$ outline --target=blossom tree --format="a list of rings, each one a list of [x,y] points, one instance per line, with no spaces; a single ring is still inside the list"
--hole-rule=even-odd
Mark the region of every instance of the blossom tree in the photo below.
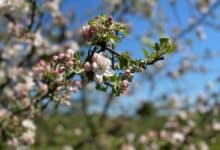
[[[124,150],[133,149],[197,149],[208,149],[208,144],[212,144],[217,133],[220,129],[220,124],[218,120],[219,112],[219,91],[213,90],[213,83],[219,83],[219,77],[204,88],[205,93],[198,93],[193,104],[190,98],[184,94],[185,90],[177,82],[190,72],[206,74],[212,66],[197,65],[197,62],[215,58],[211,51],[206,51],[203,57],[199,57],[192,52],[194,39],[190,34],[194,33],[199,40],[203,41],[207,40],[206,27],[219,31],[219,25],[212,20],[217,20],[217,9],[220,2],[212,0],[189,0],[184,2],[173,0],[165,2],[153,0],[146,1],[142,0],[129,1],[123,0],[106,0],[101,2],[98,13],[94,10],[87,19],[86,24],[74,30],[71,26],[77,24],[77,18],[74,11],[62,11],[62,5],[66,1],[56,0],[27,0],[0,0],[0,114],[0,148],[12,149],[29,147],[35,143],[37,127],[34,122],[36,116],[45,116],[45,110],[59,108],[65,106],[71,110],[75,103],[72,98],[80,92],[82,96],[80,99],[82,111],[86,120],[90,135],[84,139],[74,147],[80,149],[88,140],[95,144],[97,149],[103,149],[99,141],[102,136],[97,128],[104,130],[105,122],[113,100],[122,95],[131,95],[136,91],[134,87],[134,78],[137,73],[141,73],[140,82],[144,83],[147,78],[151,97],[158,109],[160,114],[167,114],[167,120],[161,129],[155,130],[153,129],[137,135],[131,131],[126,136],[126,142],[121,143],[120,148]],[[148,23],[148,30],[143,32],[136,38],[143,49],[142,58],[135,58],[131,53],[118,50],[118,45],[130,35],[134,36],[131,31],[137,26],[128,21],[130,16],[140,18]],[[106,94],[103,111],[99,117],[100,126],[96,127],[88,111],[87,89],[91,88],[90,84],[95,89]],[[162,78],[170,79],[174,88],[174,94],[165,86],[165,93],[160,93],[154,96],[158,86],[164,85]],[[188,17],[188,22],[181,19],[186,17],[179,14],[183,12],[178,6],[184,4],[185,2],[191,11]],[[177,24],[172,24],[171,14],[163,4],[167,3]],[[192,89],[190,80],[183,84]],[[75,132],[80,135],[80,129]],[[165,55],[172,52],[171,56]],[[168,34],[170,38],[163,36]],[[172,66],[179,64],[176,68]],[[125,49],[130,49],[129,45]]]
[[[160,38],[159,42],[152,46],[152,52],[144,51],[144,59],[134,59],[127,53],[120,53],[115,50],[117,43],[121,41],[129,32],[127,25],[119,22],[115,22],[111,16],[102,14],[89,21],[86,25],[82,27],[81,32],[83,39],[87,44],[88,49],[86,53],[82,53],[76,41],[71,40],[68,34],[67,21],[72,16],[65,16],[59,11],[60,0],[40,2],[32,0],[27,2],[20,0],[19,3],[12,0],[0,1],[0,6],[2,13],[1,38],[0,65],[1,69],[0,94],[0,138],[2,146],[7,146],[14,147],[34,144],[36,126],[34,124],[32,120],[38,114],[39,114],[52,103],[57,107],[63,104],[68,106],[72,105],[70,99],[71,93],[75,93],[83,89],[89,82],[94,82],[96,89],[105,92],[110,91],[113,96],[118,96],[122,94],[127,94],[128,86],[136,72],[143,72],[149,66],[160,60],[164,60],[164,55],[173,51],[176,48],[169,38]],[[51,18],[45,21],[43,19],[49,16]],[[59,29],[59,32],[54,31]]]

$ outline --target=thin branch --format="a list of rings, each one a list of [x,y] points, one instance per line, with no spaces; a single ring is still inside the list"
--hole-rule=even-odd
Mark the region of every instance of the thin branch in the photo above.
[[[55,91],[57,86],[55,86],[46,93],[42,96],[35,98],[32,103],[27,106],[26,107],[16,111],[12,112],[12,115],[11,116],[17,115],[29,110],[30,110],[32,105],[35,105],[42,101],[42,100],[46,98]]]
[[[120,54],[113,50],[107,47],[106,50],[107,50],[113,54],[119,57],[120,55]]]
[[[109,94],[108,99],[107,99],[105,104],[101,115],[99,121],[99,122],[102,126],[103,124],[106,119],[107,114],[113,100],[113,95],[111,94]]]
[[[34,21],[36,9],[36,2],[37,1],[33,0],[31,2],[32,7],[31,12],[31,19],[30,23],[27,27],[27,31],[30,31],[32,28],[34,24]]]
[[[220,4],[220,1],[219,0],[217,1],[211,6],[207,12],[208,13],[203,14],[196,22],[196,23],[190,25],[185,29],[183,30],[173,38],[174,40],[175,41],[186,35],[186,34],[190,32],[199,25],[203,23],[208,16],[216,9],[217,9]]]
[[[4,16],[7,20],[11,22],[15,25],[16,23],[15,19],[9,14],[4,14]]]
[[[39,96],[37,97],[36,95],[36,97],[30,105],[26,106],[26,107],[16,111],[12,112],[12,116],[17,115],[23,112],[30,110],[32,105],[35,105],[42,101],[44,99],[48,97],[53,94],[56,89],[58,85],[54,85],[53,88],[49,89],[48,92],[43,95],[39,97]],[[75,75],[74,71],[73,73],[70,73],[67,77],[67,79],[69,79]]]
[[[162,57],[159,57],[151,61],[147,62],[147,65],[152,65],[156,62],[162,60],[164,60],[164,57],[160,56]]]

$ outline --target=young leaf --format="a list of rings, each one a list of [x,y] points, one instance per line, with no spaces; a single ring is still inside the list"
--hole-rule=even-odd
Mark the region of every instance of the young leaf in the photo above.
[[[144,54],[144,56],[146,59],[149,55],[148,51],[144,48],[142,50]]]

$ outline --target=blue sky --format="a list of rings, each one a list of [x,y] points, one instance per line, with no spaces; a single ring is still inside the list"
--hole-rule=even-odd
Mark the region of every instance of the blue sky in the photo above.
[[[211,71],[207,74],[201,74],[193,72],[188,73],[179,80],[170,80],[166,78],[156,78],[159,82],[157,88],[157,92],[150,94],[151,90],[149,87],[147,82],[145,82],[134,96],[130,97],[124,97],[120,98],[122,102],[121,104],[127,106],[134,106],[138,105],[138,101],[143,99],[143,97],[148,97],[150,96],[157,97],[158,94],[163,93],[174,93],[175,87],[177,85],[184,89],[184,94],[193,97],[199,92],[202,91],[206,83],[215,79],[219,74],[220,68],[219,63],[219,59],[218,58],[208,61],[201,58],[195,65],[204,64],[210,67]],[[89,19],[94,17],[102,13],[104,13],[100,7],[101,0],[65,0],[62,9],[64,12],[68,12],[69,10],[73,9],[76,15],[77,22],[73,26],[77,28],[85,24]],[[132,56],[138,58],[142,57],[142,51],[143,45],[136,39],[137,35],[142,35],[148,30],[152,30],[147,21],[141,17],[127,16],[127,20],[132,23],[133,29],[131,35],[120,43],[117,48],[119,50],[132,50]],[[166,25],[166,32],[162,35],[157,34],[158,38],[161,36],[165,36],[172,37],[174,33],[170,32],[170,27],[174,25],[179,25],[184,28],[188,25],[188,18],[192,12],[188,6],[186,1],[178,1],[178,5],[176,7],[177,13],[175,13],[166,0],[160,0],[160,4],[164,9],[166,14],[169,16],[170,20]],[[215,52],[219,52],[220,47],[217,43],[220,38],[220,34],[215,30],[211,29],[206,26],[203,26],[207,36],[207,40],[203,41],[200,40],[196,37],[195,32],[188,33],[184,38],[192,38],[193,42],[193,47],[189,49],[188,53],[191,55],[193,53],[200,56],[204,55],[204,50],[208,48]],[[177,61],[182,57],[182,53],[173,55],[165,57],[167,58],[163,61],[167,61],[170,65],[167,69],[171,70],[177,67]],[[193,12],[196,17],[201,17],[198,13]],[[220,8],[216,10],[220,13]],[[215,23],[217,23],[217,21],[210,20]],[[135,78],[139,80],[139,75]],[[179,18],[178,20],[176,17],[177,15]],[[153,39],[156,40],[157,38]]]

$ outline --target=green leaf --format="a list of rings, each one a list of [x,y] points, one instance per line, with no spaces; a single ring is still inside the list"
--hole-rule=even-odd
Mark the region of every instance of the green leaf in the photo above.
[[[146,59],[149,55],[148,51],[144,48],[142,50],[144,54],[144,56]]]
[[[93,20],[88,21],[88,25],[91,25],[96,24],[96,20],[95,19],[91,19]]]
[[[176,45],[172,44],[172,46],[171,44],[167,50],[167,53],[171,53],[176,49]]]
[[[53,80],[58,76],[54,73],[52,72],[46,72],[48,73],[44,73],[46,74],[44,75],[46,79]]]
[[[141,40],[143,44],[151,48],[154,47],[154,43],[153,42],[150,38],[146,37],[143,37]]]
[[[121,40],[121,38],[113,34],[109,34],[108,37],[110,41],[112,41],[116,42]]]
[[[126,54],[121,54],[119,58],[119,64],[121,69],[126,68],[128,67],[131,61],[131,59],[129,55],[125,53]]]
[[[160,45],[166,45],[170,42],[169,38],[163,37],[161,38],[160,39]]]
[[[96,84],[96,89],[100,91],[106,92],[108,87],[104,86],[100,84]]]
[[[126,36],[129,34],[129,30],[125,27],[125,28],[120,30],[121,33]]]
[[[172,42],[169,38],[163,37],[164,38],[160,38],[160,44],[158,45],[159,47],[158,48],[164,52],[166,53],[170,53],[174,51],[176,49],[176,45],[172,43]],[[156,44],[154,48],[157,49]]]

